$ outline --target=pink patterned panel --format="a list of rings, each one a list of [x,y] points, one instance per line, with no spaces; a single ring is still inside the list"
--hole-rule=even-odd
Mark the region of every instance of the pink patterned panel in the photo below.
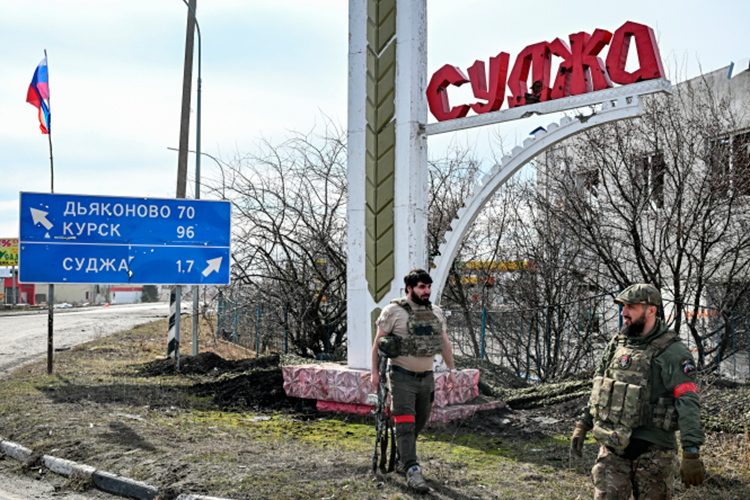
[[[284,389],[287,395],[291,397],[358,404],[367,404],[367,395],[376,393],[376,388],[370,381],[369,372],[362,370],[357,370],[339,365],[324,364],[320,365],[282,366],[284,381]],[[463,403],[471,400],[478,395],[477,385],[479,378],[479,370],[463,370],[457,373],[457,383],[451,392],[446,390],[448,372],[439,372],[435,374],[435,399],[434,406],[439,407]]]

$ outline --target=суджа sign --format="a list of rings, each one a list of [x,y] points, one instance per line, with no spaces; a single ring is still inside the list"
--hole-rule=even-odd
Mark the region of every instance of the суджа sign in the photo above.
[[[457,67],[446,64],[433,74],[427,89],[429,109],[439,122],[466,116],[470,109],[479,114],[500,110],[504,100],[506,84],[511,94],[507,99],[509,108],[571,96],[613,87],[615,83],[625,85],[641,81],[664,77],[663,65],[653,30],[648,26],[628,21],[613,33],[597,28],[591,36],[586,31],[569,35],[570,45],[558,37],[552,42],[540,42],[526,47],[517,57],[509,76],[509,54],[502,52],[495,57],[490,58],[489,75],[486,74],[484,62],[477,60],[468,70],[468,77]],[[474,97],[487,102],[478,102],[450,107],[447,89],[450,85],[459,86],[470,81]],[[631,72],[625,70],[630,44],[635,40],[640,68]],[[551,55],[563,58],[552,82]],[[599,55],[606,45],[610,45],[605,64]],[[530,91],[527,82],[531,71],[532,87]]]

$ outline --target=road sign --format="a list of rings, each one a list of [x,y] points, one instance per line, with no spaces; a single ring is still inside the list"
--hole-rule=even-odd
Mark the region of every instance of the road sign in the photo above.
[[[163,284],[227,284],[229,280],[229,255],[231,206],[229,202],[200,200],[110,197],[38,193],[21,193],[20,248],[19,256],[20,282],[60,283]]]

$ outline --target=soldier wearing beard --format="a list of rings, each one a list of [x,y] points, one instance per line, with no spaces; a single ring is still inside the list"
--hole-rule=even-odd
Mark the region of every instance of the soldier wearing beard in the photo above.
[[[646,308],[643,308],[639,316],[635,317],[632,316],[633,312],[629,310],[627,314],[623,311],[623,319],[625,324],[622,329],[622,333],[629,337],[637,337],[641,336],[647,323],[646,312]]]
[[[378,352],[383,340],[396,347],[396,352],[389,351],[389,385],[391,396],[391,411],[394,419],[399,460],[395,470],[406,475],[407,486],[419,492],[429,491],[417,459],[416,442],[418,435],[429,419],[434,398],[434,386],[433,365],[435,354],[441,354],[450,371],[447,378],[447,389],[452,390],[456,382],[456,372],[444,314],[440,308],[430,303],[432,277],[423,269],[413,269],[404,278],[406,296],[393,301],[383,309],[377,321],[378,331],[373,343],[371,379],[376,388],[379,382],[378,363]]]
[[[581,457],[584,441],[589,430],[601,447],[592,473],[595,490],[594,498],[598,500],[628,500],[632,494],[635,499],[668,499],[672,497],[674,479],[678,469],[676,430],[680,430],[680,438],[683,452],[679,470],[682,481],[688,486],[698,486],[704,482],[704,470],[699,451],[706,438],[700,420],[700,401],[695,380],[697,370],[690,351],[657,315],[658,307],[662,305],[661,293],[651,284],[634,284],[622,291],[614,300],[620,305],[624,326],[619,334],[609,343],[595,372],[591,398],[582,412],[571,441],[571,451]]]

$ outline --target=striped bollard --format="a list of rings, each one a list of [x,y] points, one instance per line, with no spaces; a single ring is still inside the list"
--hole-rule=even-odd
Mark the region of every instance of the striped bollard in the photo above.
[[[180,338],[179,334],[180,330],[180,310],[181,288],[180,286],[175,286],[172,290],[170,296],[170,309],[169,316],[168,339],[167,353],[168,357],[175,358],[177,368],[179,368],[179,344]]]

